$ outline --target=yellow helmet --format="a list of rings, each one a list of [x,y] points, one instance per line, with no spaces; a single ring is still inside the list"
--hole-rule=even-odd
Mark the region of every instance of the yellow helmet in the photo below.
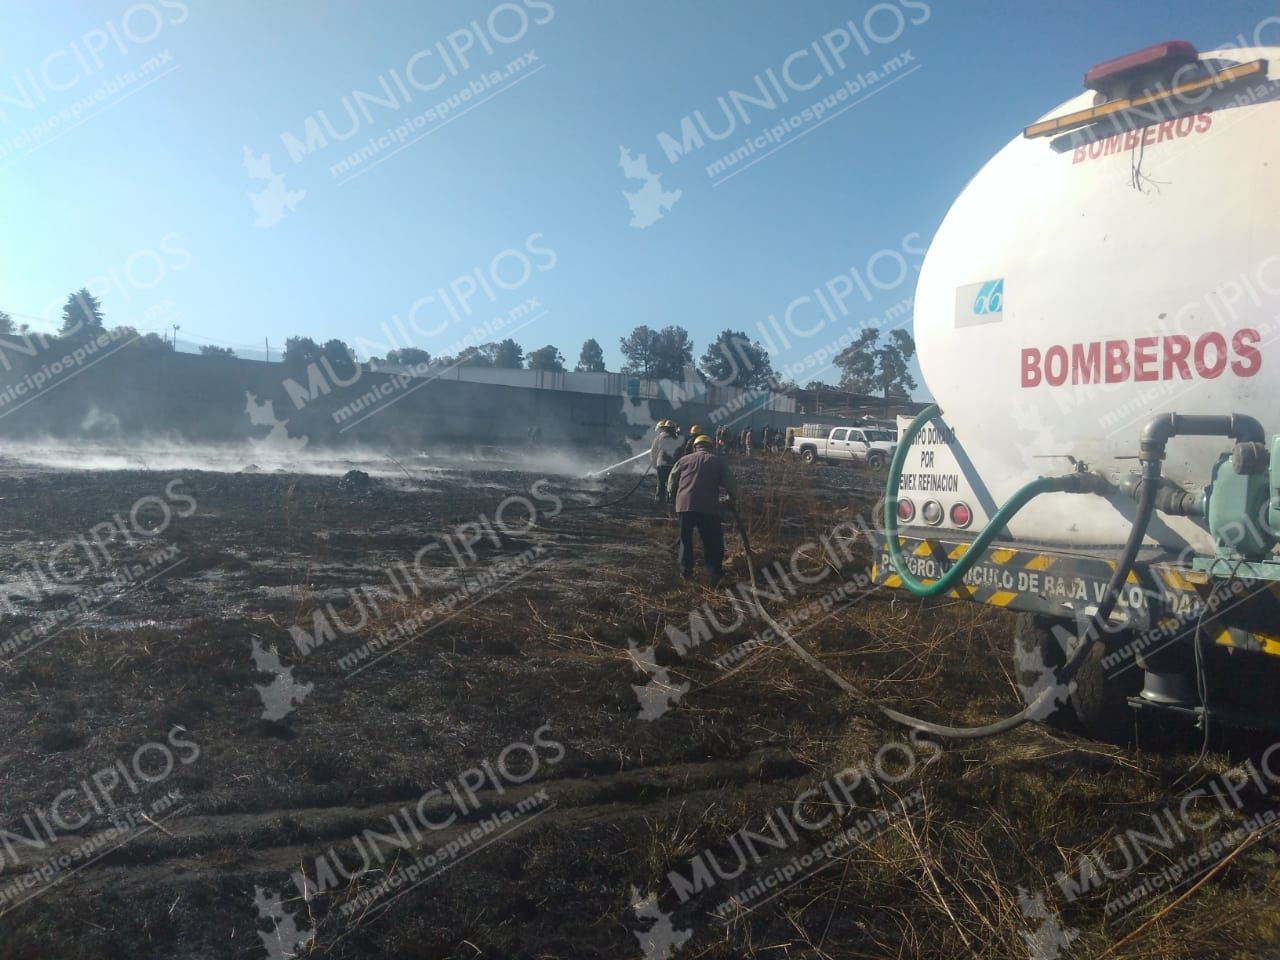
[[[662,430],[666,426],[667,422],[664,420],[659,420],[655,425],[655,432]]]
[[[700,426],[694,423],[691,428],[690,433],[694,435],[698,435],[701,433]]]
[[[713,442],[709,436],[705,435],[698,435],[694,440],[694,446],[704,445],[711,445]]]

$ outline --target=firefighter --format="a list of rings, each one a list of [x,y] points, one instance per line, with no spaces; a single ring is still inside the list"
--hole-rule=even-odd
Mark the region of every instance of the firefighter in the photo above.
[[[773,433],[769,424],[765,424],[762,429],[762,438],[761,442],[762,450],[767,456],[771,451],[771,441]]]
[[[684,579],[692,578],[694,565],[693,534],[696,529],[702,541],[705,562],[711,586],[717,586],[723,578],[724,541],[719,510],[719,489],[724,487],[732,503],[737,493],[736,481],[725,460],[711,451],[713,440],[706,435],[695,435],[694,452],[677,460],[668,478],[668,490],[680,521],[680,543],[677,560]]]
[[[650,449],[651,460],[657,475],[657,486],[655,492],[656,503],[664,503],[668,500],[667,483],[673,466],[681,451],[681,446],[674,423],[669,420],[662,420],[655,426],[655,436]]]
[[[697,439],[701,434],[701,430],[699,425],[693,424],[690,429],[687,440],[682,447],[682,455],[687,455],[693,453]]]

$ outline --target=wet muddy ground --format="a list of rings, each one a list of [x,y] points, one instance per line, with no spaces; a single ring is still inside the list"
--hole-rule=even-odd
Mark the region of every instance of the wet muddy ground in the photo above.
[[[0,725],[0,957],[810,957],[951,956],[1267,956],[1277,941],[1275,847],[1269,833],[1218,849],[1204,883],[1186,900],[1136,886],[1273,806],[1263,775],[1228,805],[1207,789],[1182,808],[1212,826],[1132,851],[1123,830],[1151,830],[1154,816],[1268,746],[1256,738],[1218,741],[1195,773],[1196,738],[1133,750],[1101,745],[1040,725],[995,740],[953,745],[907,736],[775,643],[765,642],[741,584],[748,575],[740,536],[727,524],[728,576],[720,591],[680,579],[674,563],[675,523],[633,475],[599,479],[475,464],[475,469],[402,464],[371,476],[160,469],[80,471],[6,463],[0,483]],[[1018,710],[1008,615],[954,600],[926,604],[865,587],[870,552],[855,522],[871,515],[882,478],[857,469],[740,461],[743,510],[761,569],[782,563],[768,608],[831,668],[897,706],[941,720],[980,723]],[[1110,873],[1076,890],[1080,857],[1095,855]]]

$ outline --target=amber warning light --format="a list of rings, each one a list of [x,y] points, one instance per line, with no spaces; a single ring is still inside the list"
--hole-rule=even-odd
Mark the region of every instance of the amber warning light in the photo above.
[[[1098,90],[1103,102],[1090,108],[1036,122],[1024,129],[1024,137],[1029,139],[1057,135],[1096,123],[1109,116],[1120,115],[1143,107],[1210,88],[1224,88],[1232,84],[1267,75],[1269,60],[1263,59],[1241,63],[1169,88],[1156,84],[1155,88],[1130,96],[1127,92],[1132,86],[1147,87],[1156,73],[1167,73],[1170,81],[1175,80],[1176,70],[1169,69],[1179,63],[1195,49],[1181,42],[1171,42],[1096,66],[1086,73],[1086,86]]]

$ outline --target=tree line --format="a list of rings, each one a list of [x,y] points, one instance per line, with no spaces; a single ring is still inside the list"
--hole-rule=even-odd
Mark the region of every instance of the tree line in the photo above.
[[[34,334],[46,342],[64,342],[70,345],[95,339],[102,335],[109,335],[113,342],[119,342],[123,347],[162,352],[175,352],[175,342],[155,332],[142,333],[130,325],[107,326],[100,301],[84,287],[68,296],[62,310],[60,328],[55,335]],[[25,338],[28,342],[33,334],[29,323],[16,324],[10,314],[0,309],[0,336]],[[235,350],[217,345],[205,345],[200,348],[201,355],[212,356],[236,357]]]
[[[651,380],[708,380],[717,385],[782,392],[797,388],[797,383],[780,380],[771,363],[768,350],[741,331],[725,328],[694,363],[694,344],[687,330],[675,324],[658,329],[640,324],[618,342],[624,361],[620,374]],[[811,379],[805,389],[828,389],[886,397],[907,397],[917,385],[907,366],[915,351],[914,339],[905,330],[895,329],[883,341],[877,328],[867,328],[856,341],[833,359],[841,377],[836,384]],[[455,356],[435,356],[416,346],[390,350],[386,357],[372,357],[365,363],[370,371],[385,366],[470,367],[567,372],[566,359],[555,345],[549,344],[527,352],[513,338],[469,347]],[[358,362],[354,349],[336,337],[321,344],[309,337],[295,336],[285,340],[283,363],[299,371],[324,358],[339,377],[354,374]],[[99,300],[83,288],[67,297],[58,337],[66,340],[91,339],[107,331]],[[130,326],[111,327],[112,340],[123,340],[138,348],[173,352],[176,344],[156,333],[141,334]],[[583,343],[573,372],[606,373],[604,351],[596,338],[590,338]],[[16,327],[11,317],[0,310],[0,335],[31,335],[27,323]],[[211,344],[200,347],[202,356],[235,357],[233,349]]]
[[[618,342],[624,361],[620,374],[646,379],[684,381],[708,380],[717,385],[782,392],[798,388],[795,382],[781,380],[772,366],[768,350],[739,330],[724,329],[694,363],[694,344],[687,330],[677,325],[656,329],[640,324]],[[866,395],[907,398],[917,385],[907,365],[916,352],[913,338],[904,330],[892,330],[883,342],[878,329],[870,328],[832,361],[841,375],[836,385],[811,379],[805,389],[828,389]],[[564,355],[551,343],[528,352],[512,338],[470,347],[455,356],[434,356],[422,348],[408,347],[389,351],[385,358],[373,357],[367,363],[373,371],[384,365],[442,367],[454,366],[568,372]],[[305,336],[287,339],[283,358],[290,366],[303,367],[322,358],[345,369],[351,369],[353,351],[339,339],[320,344]],[[584,341],[572,372],[606,372],[603,349],[596,338]]]

